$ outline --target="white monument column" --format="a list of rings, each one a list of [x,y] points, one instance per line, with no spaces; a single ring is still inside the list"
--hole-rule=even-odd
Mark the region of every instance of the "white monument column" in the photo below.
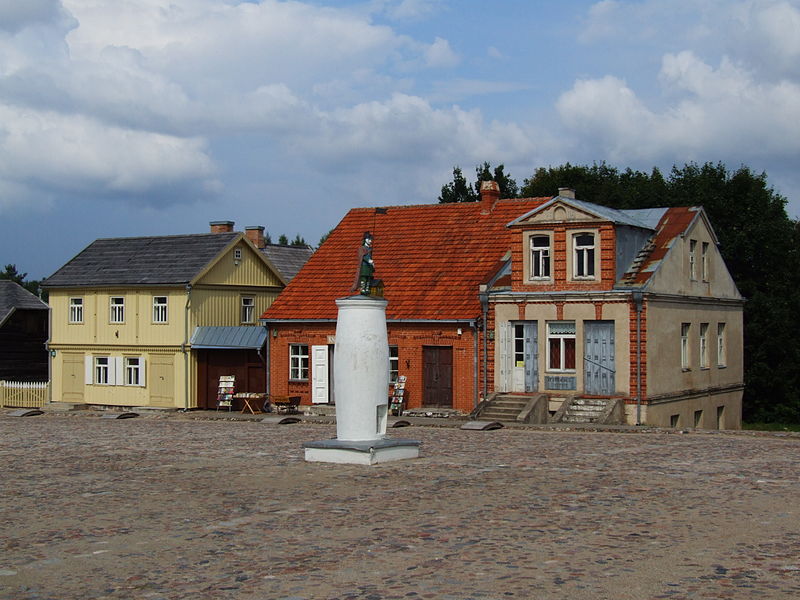
[[[336,300],[338,311],[334,360],[334,387],[338,399],[336,408],[337,440],[358,441],[381,439],[385,437],[388,408],[389,368],[389,353],[385,311],[388,303],[385,299],[359,295]]]
[[[304,443],[306,461],[361,464],[369,464],[418,457],[420,441],[388,438],[386,432],[388,412],[389,378],[389,353],[386,320],[386,299],[364,295],[356,295],[336,300],[338,311],[334,357],[334,388],[336,392],[336,411],[337,439]]]

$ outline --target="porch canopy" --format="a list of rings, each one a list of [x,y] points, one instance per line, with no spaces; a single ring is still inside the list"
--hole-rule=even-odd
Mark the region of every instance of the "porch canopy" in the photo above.
[[[227,349],[244,350],[249,349],[258,350],[264,345],[267,335],[266,328],[258,326],[201,326],[196,327],[190,341],[192,349]]]

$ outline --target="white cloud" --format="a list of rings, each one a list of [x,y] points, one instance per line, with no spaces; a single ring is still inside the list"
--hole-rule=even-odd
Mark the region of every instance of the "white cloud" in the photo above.
[[[427,50],[425,56],[427,66],[437,68],[443,68],[456,66],[459,62],[459,57],[451,48],[448,41],[440,37],[436,37],[434,42]]]
[[[558,100],[557,107],[563,123],[570,131],[601,156],[617,162],[668,161],[682,162],[692,160],[726,160],[736,164],[743,162],[762,164],[766,156],[800,156],[800,85],[786,81],[775,83],[757,82],[750,72],[726,59],[715,69],[688,52],[664,56],[660,77],[669,92],[683,91],[676,100],[661,111],[648,108],[622,80],[614,77],[579,81]]]
[[[112,127],[84,117],[0,106],[0,181],[13,185],[101,196],[121,194],[126,196],[156,194],[168,188],[204,189],[208,192],[219,185],[214,178],[214,167],[201,140],[179,138]]]
[[[387,8],[387,12],[391,18],[399,20],[418,20],[429,16],[441,10],[443,4],[442,0],[401,0],[396,4],[392,4]]]

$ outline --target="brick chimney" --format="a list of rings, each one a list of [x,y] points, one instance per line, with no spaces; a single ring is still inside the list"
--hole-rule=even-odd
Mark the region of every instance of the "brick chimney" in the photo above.
[[[494,181],[482,181],[480,185],[480,200],[482,207],[482,213],[486,214],[491,211],[495,203],[500,197],[500,191],[499,184]]]
[[[247,237],[257,248],[262,249],[266,246],[264,234],[265,228],[264,226],[249,226],[245,228],[245,233]]]
[[[575,190],[573,188],[563,187],[558,187],[558,195],[563,198],[575,199],[576,198],[575,194]]]
[[[229,233],[234,231],[234,221],[210,221],[210,233]]]

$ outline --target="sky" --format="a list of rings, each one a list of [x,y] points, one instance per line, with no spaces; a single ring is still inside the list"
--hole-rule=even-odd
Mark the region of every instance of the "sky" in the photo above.
[[[457,164],[471,181],[478,163],[501,164],[520,184],[539,167],[600,162],[643,170],[710,161],[767,172],[769,184],[788,199],[787,212],[796,219],[800,211],[800,0],[616,0],[555,2],[547,0],[302,0],[0,0],[0,265],[14,264],[31,279],[46,278],[96,238],[204,233],[212,220],[235,220],[237,230],[262,224],[273,238],[300,235],[313,246],[353,207],[433,203]]]

